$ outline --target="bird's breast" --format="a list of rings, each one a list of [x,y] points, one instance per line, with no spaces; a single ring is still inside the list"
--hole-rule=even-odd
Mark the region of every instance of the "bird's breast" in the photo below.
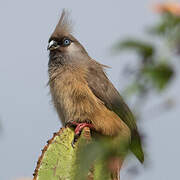
[[[88,93],[86,88],[87,84],[83,77],[83,74],[79,72],[74,72],[71,70],[66,70],[60,74],[51,82],[50,83],[50,90],[52,97],[52,98],[54,105],[63,124],[68,121],[88,121],[92,115],[94,111],[94,102],[91,100],[87,98],[89,97],[85,95],[88,94]]]

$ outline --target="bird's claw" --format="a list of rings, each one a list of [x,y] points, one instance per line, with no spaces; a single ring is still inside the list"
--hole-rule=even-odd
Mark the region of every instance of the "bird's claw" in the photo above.
[[[91,129],[95,130],[94,126],[92,124],[86,123],[80,123],[74,122],[70,122],[66,124],[66,126],[73,127],[75,126],[76,127],[75,130],[75,135],[73,140],[72,143],[71,142],[73,149],[75,146],[75,144],[80,136],[82,131],[85,127],[89,127]]]

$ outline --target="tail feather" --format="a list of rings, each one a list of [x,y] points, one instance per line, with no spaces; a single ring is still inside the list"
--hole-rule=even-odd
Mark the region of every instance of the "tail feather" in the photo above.
[[[144,154],[142,149],[141,140],[139,135],[137,131],[135,129],[132,133],[132,137],[130,147],[131,150],[141,163],[145,162],[144,161]]]

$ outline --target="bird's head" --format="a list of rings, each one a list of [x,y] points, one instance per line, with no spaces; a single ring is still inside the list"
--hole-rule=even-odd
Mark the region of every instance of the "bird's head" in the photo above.
[[[83,46],[79,43],[77,39],[75,39],[71,33],[72,33],[72,25],[70,20],[69,19],[68,11],[67,13],[64,9],[62,13],[62,14],[58,23],[56,27],[49,40],[48,45],[48,50],[50,51],[49,56],[49,66],[53,65],[53,66],[57,65],[58,66],[63,64],[72,63],[79,63],[82,61],[80,60],[85,61],[85,59],[89,58],[89,57],[86,51]]]

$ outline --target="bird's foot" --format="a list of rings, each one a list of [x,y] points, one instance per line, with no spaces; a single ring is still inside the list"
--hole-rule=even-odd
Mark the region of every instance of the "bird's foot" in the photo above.
[[[94,124],[84,123],[78,123],[78,124],[75,129],[75,134],[72,144],[73,147],[75,147],[75,143],[76,143],[78,139],[81,134],[82,130],[86,127],[88,127],[93,130],[95,130],[94,126],[92,125]]]
[[[80,123],[74,122],[70,122],[66,124],[66,126],[73,127],[75,127],[75,134],[74,138],[72,142],[72,146],[74,147],[76,142],[77,142],[78,139],[81,134],[82,130],[86,127],[88,127],[93,130],[95,130],[94,126],[92,125],[94,124],[86,123]]]
[[[92,125],[94,124],[84,123],[76,123],[78,124],[75,129],[75,135],[79,135],[79,137],[82,131],[85,127],[89,127],[90,129],[95,130],[94,126]]]

